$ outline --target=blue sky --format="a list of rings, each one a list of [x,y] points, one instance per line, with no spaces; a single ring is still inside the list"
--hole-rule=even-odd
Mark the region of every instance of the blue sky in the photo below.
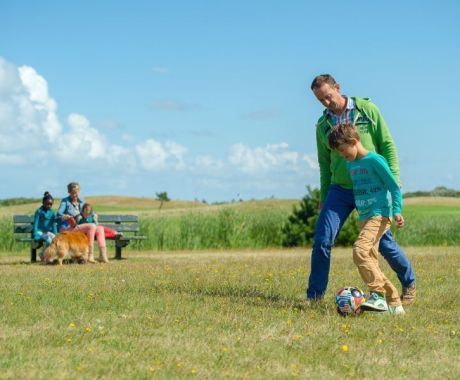
[[[228,200],[235,198],[301,198],[307,185],[318,186],[319,178],[316,158],[315,123],[323,109],[308,89],[312,78],[319,73],[332,73],[341,85],[344,94],[371,98],[379,107],[389,126],[397,145],[404,191],[429,190],[439,185],[460,189],[459,123],[455,118],[459,109],[460,28],[458,22],[460,1],[285,1],[45,1],[0,1],[0,198],[23,196],[39,197],[47,190],[57,197],[64,196],[67,182],[80,181],[83,195],[113,194],[147,196],[166,190],[173,199]]]

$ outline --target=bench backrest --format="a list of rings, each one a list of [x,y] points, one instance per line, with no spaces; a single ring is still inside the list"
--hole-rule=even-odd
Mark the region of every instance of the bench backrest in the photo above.
[[[138,215],[98,215],[98,223],[105,226],[112,228],[119,232],[130,232],[135,233],[139,231]],[[30,234],[33,229],[34,215],[13,215],[14,233],[17,234],[26,233]]]

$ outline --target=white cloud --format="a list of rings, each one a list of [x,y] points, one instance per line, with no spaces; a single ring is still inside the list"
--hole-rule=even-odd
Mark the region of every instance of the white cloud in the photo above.
[[[27,66],[17,67],[0,57],[0,149],[2,153],[25,154],[21,160],[12,160],[11,164],[19,164],[32,161],[38,156],[45,154],[47,145],[55,143],[61,131],[61,127],[56,113],[58,104],[48,94],[48,88],[46,80],[42,77],[32,68]]]
[[[220,173],[225,166],[224,162],[220,160],[214,158],[208,155],[199,155],[194,159],[194,164],[191,168],[192,171],[199,173]]]
[[[301,163],[302,159],[301,155],[298,152],[290,151],[287,143],[283,142],[278,144],[269,144],[264,147],[251,148],[241,143],[233,145],[230,151],[229,162],[237,167],[243,172],[257,174],[265,173],[272,170],[296,170]]]
[[[312,155],[305,155],[303,156],[303,160],[308,164],[309,168],[315,170],[319,170],[319,164],[316,157],[310,156]]]
[[[147,170],[157,171],[169,168],[180,170],[185,168],[184,157],[188,149],[174,142],[167,142],[163,144],[153,139],[149,139],[135,146],[135,151],[142,167]]]

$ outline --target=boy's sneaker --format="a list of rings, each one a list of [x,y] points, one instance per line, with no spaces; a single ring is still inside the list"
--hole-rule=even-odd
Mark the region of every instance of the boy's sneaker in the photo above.
[[[392,315],[404,315],[405,313],[404,309],[402,305],[397,305],[399,306],[389,306],[388,309],[388,313]]]
[[[388,305],[385,298],[383,294],[378,292],[371,292],[369,297],[365,302],[360,305],[360,309],[367,311],[383,312],[387,312],[388,310]]]
[[[416,287],[415,283],[408,287],[403,287],[401,296],[400,297],[403,305],[409,305],[413,303],[416,299]]]

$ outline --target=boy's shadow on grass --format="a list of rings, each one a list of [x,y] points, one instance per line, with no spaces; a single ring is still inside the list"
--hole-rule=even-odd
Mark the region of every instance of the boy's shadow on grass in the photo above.
[[[320,301],[310,302],[306,300],[274,293],[268,293],[253,287],[243,287],[235,286],[215,287],[191,288],[186,286],[156,285],[156,290],[160,292],[168,292],[180,294],[187,294],[193,296],[225,298],[235,301],[240,304],[242,303],[247,305],[259,307],[271,307],[284,310],[289,309],[297,311],[316,310],[324,310],[328,308],[326,302]]]

